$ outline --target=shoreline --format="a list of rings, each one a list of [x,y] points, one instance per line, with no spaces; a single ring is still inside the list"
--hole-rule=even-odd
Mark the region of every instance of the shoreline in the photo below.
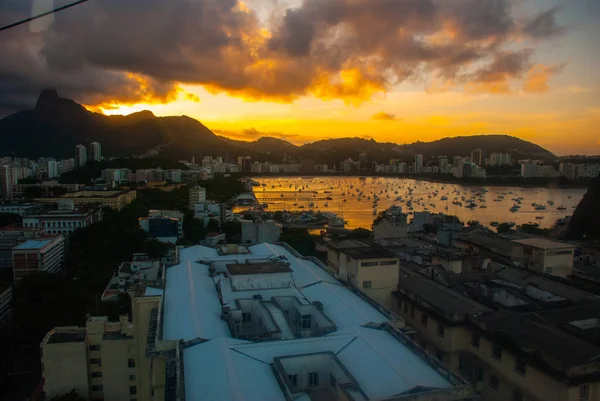
[[[375,173],[355,174],[357,173],[346,174],[337,172],[335,173],[314,173],[310,174],[294,173],[244,173],[244,176],[255,178],[280,178],[324,177],[357,178],[364,177],[410,179],[414,180],[445,184],[456,184],[471,187],[491,186],[504,187],[513,187],[534,188],[538,187],[549,188],[549,187],[563,189],[587,189],[592,179],[569,182],[565,182],[558,179],[523,179],[520,177],[498,177],[492,180],[488,178],[484,179],[473,179],[461,180],[449,175],[448,180],[439,177],[424,175],[404,175],[380,173]]]

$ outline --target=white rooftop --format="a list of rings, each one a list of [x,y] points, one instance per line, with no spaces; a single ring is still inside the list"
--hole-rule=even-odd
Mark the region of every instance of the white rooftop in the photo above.
[[[368,323],[385,323],[388,318],[340,283],[314,262],[296,257],[283,246],[263,243],[249,247],[250,253],[220,255],[216,249],[202,246],[193,246],[180,251],[180,264],[167,269],[163,303],[164,314],[162,339],[167,340],[182,339],[186,341],[199,338],[209,340],[183,349],[185,393],[188,400],[285,400],[284,394],[271,367],[274,358],[331,351],[355,378],[360,388],[369,399],[387,398],[408,391],[417,386],[429,388],[453,388],[451,383],[384,329],[361,327]],[[221,319],[222,307],[234,303],[236,299],[247,299],[260,294],[265,302],[273,297],[294,296],[302,303],[321,301],[324,315],[337,326],[337,331],[325,336],[252,342],[233,338],[227,323]],[[290,288],[236,291],[231,288],[230,280],[220,274],[211,277],[208,266],[212,262],[218,273],[226,261],[273,260],[279,257],[290,265],[293,284]],[[222,306],[217,291],[217,286],[223,299]],[[287,333],[284,338],[294,338]]]
[[[301,355],[326,352],[332,352],[357,381],[359,386],[369,399],[382,399],[406,392],[417,386],[437,388],[449,388],[453,386],[422,360],[398,342],[384,330],[360,327],[340,331],[324,337],[282,341],[253,343],[240,340],[221,338],[196,345],[184,350],[185,382],[186,399],[197,400],[285,400],[283,393],[270,366],[274,358],[292,355]],[[210,360],[210,369],[202,368]]]

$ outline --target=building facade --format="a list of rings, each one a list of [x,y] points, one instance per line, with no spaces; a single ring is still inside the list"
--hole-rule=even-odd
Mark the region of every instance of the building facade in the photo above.
[[[91,161],[98,162],[102,161],[102,148],[100,143],[96,142],[92,142],[89,146],[89,157]]]
[[[64,239],[61,235],[56,237],[52,237],[25,241],[13,248],[12,252],[13,262],[13,277],[16,284],[27,274],[38,271],[44,271],[50,273],[58,273],[63,269],[64,261]]]
[[[44,379],[44,390],[48,398],[65,394],[74,389],[84,400],[110,400],[119,401],[144,400],[138,396],[137,377],[138,362],[136,345],[133,335],[133,325],[128,320],[128,316],[123,315],[118,322],[111,322],[105,317],[93,317],[88,319],[85,327],[69,327],[55,328],[44,337],[40,346],[42,353],[42,372]]]
[[[512,250],[512,259],[525,269],[532,270],[536,272],[548,274],[565,278],[571,274],[573,270],[573,266],[575,246],[560,242],[539,238],[527,238],[529,239],[513,240],[514,246]]]
[[[266,221],[242,221],[242,244],[255,244],[263,242],[278,242],[281,234],[282,226],[271,220]]]
[[[193,211],[196,204],[206,202],[206,189],[196,184],[195,185],[189,187],[189,209]]]
[[[75,159],[76,167],[83,167],[87,162],[87,150],[85,146],[81,144],[80,144],[76,146],[75,151]]]
[[[55,204],[65,200],[71,200],[75,205],[84,204],[99,204],[102,206],[109,207],[116,210],[120,210],[136,199],[136,190],[128,190],[126,191],[82,191],[66,194],[58,198],[36,198],[35,203],[48,203]]]

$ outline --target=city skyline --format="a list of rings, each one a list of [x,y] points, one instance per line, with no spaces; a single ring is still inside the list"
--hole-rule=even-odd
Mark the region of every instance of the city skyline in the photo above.
[[[450,7],[447,2],[411,0],[402,2],[329,0],[320,2],[292,0],[274,2],[261,0],[218,2],[210,0],[155,3],[151,9],[133,1],[126,7],[113,0],[97,4],[86,4],[5,32],[7,45],[0,46],[0,53],[23,62],[9,66],[0,77],[4,95],[0,115],[31,106],[42,87],[53,87],[93,110],[109,114],[124,114],[147,109],[159,116],[184,114],[202,121],[217,134],[236,139],[252,140],[268,135],[300,144],[320,139],[357,136],[390,142],[407,143],[463,135],[502,133],[532,141],[558,154],[600,154],[600,142],[594,128],[600,123],[600,79],[592,72],[600,60],[592,42],[599,32],[594,23],[600,9],[592,0],[568,3],[529,0],[525,2],[454,0]],[[10,3],[0,22],[9,22],[31,13],[30,6]],[[165,12],[175,18],[158,26],[143,22]],[[97,29],[108,33],[97,41]],[[145,37],[150,45],[139,42],[138,37]],[[88,30],[91,19],[97,28]]]

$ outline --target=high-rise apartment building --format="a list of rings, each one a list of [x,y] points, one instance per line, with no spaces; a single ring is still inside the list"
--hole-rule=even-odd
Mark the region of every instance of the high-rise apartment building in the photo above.
[[[423,156],[424,155],[420,154],[415,155],[414,173],[417,174],[421,174],[423,170]]]
[[[59,177],[58,164],[59,163],[55,160],[52,159],[47,161],[47,170],[48,178],[54,178]]]
[[[444,172],[447,168],[448,164],[448,159],[445,157],[443,157],[439,159],[439,170],[440,172]]]
[[[485,150],[479,148],[471,151],[471,161],[477,165],[482,167],[485,163],[486,154]]]
[[[206,188],[202,187],[197,184],[194,185],[190,187],[189,188],[189,205],[188,205],[190,210],[194,210],[194,208],[196,204],[206,202]]]
[[[86,164],[87,160],[87,150],[85,146],[80,144],[76,146],[75,150],[75,154],[76,166],[78,167],[82,167]]]
[[[89,146],[89,157],[91,161],[98,162],[102,160],[102,157],[101,144],[97,142],[92,142]]]
[[[14,194],[13,191],[14,187],[17,183],[16,172],[17,174],[17,169],[9,165],[5,165],[0,167],[0,190],[1,192],[0,197],[3,199],[12,199]]]
[[[512,163],[512,157],[510,153],[492,153],[490,156],[489,160],[489,164],[492,165],[511,165]]]
[[[358,160],[359,164],[359,171],[363,172],[368,170],[368,156],[366,152],[362,152],[358,154],[360,155],[359,156]]]

